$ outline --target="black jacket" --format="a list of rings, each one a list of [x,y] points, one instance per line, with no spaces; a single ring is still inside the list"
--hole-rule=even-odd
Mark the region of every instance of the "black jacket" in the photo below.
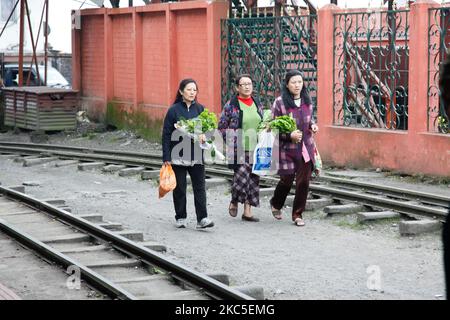
[[[191,147],[191,155],[184,156],[182,151],[178,154],[175,159],[172,159],[172,151],[174,147],[184,139],[187,137],[180,137],[178,141],[171,141],[172,133],[176,130],[174,126],[176,122],[182,119],[191,119],[197,117],[204,110],[204,106],[194,101],[188,109],[186,104],[183,102],[177,102],[170,107],[165,117],[164,122],[162,137],[163,157],[163,161],[171,161],[177,164],[176,161],[181,160],[188,162],[194,160],[194,155],[202,155],[202,151],[200,148],[198,143],[194,143],[192,140],[190,141]]]

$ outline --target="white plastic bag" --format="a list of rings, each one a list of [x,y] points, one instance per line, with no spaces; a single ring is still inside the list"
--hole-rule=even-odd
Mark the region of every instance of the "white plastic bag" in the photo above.
[[[225,157],[218,149],[214,143],[210,143],[206,142],[204,144],[200,144],[200,147],[205,150],[204,155],[204,160],[205,164],[224,164],[225,158]]]
[[[274,165],[273,160],[273,150],[275,140],[275,136],[271,131],[263,130],[259,135],[259,141],[256,147],[254,152],[253,159],[252,173],[262,176],[267,175],[272,175],[276,173],[276,170],[273,169]]]

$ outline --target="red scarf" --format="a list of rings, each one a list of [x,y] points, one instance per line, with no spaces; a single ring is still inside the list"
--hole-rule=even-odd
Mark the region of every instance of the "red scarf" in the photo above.
[[[253,105],[253,101],[252,97],[246,98],[242,98],[238,96],[239,101],[243,102],[246,105],[250,107]]]

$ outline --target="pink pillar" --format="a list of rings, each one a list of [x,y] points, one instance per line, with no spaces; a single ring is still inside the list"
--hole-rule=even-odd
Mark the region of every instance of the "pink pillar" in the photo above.
[[[409,106],[408,111],[408,131],[410,134],[415,133],[428,132],[428,127],[427,107],[428,83],[427,79],[428,71],[428,9],[439,5],[431,0],[418,0],[411,5],[410,15],[409,19],[410,23],[409,53],[409,77],[408,75],[409,88],[408,93],[409,97],[408,102]]]
[[[168,77],[167,90],[167,105],[171,106],[175,97],[176,92],[178,88],[178,66],[177,57],[178,53],[177,46],[176,23],[176,16],[175,12],[171,10],[171,6],[172,5],[168,4],[165,11],[166,15],[166,32],[168,37],[167,54]]]
[[[207,6],[207,40],[208,72],[208,95],[207,108],[212,111],[218,114],[221,112],[221,19],[226,18],[229,6],[228,2],[213,2]]]
[[[135,8],[133,8],[132,19],[133,19],[134,55],[135,81],[134,94],[133,103],[136,109],[143,100],[143,82],[142,73],[143,65],[142,38],[142,15],[136,12]]]
[[[75,11],[72,9],[72,16],[74,20],[80,19],[80,21],[72,21],[73,25],[72,26],[72,88],[75,90],[81,90],[81,41],[80,34],[81,32],[79,28],[81,28],[81,15],[75,15]]]
[[[113,75],[114,77],[113,68],[113,59],[112,26],[112,17],[108,13],[108,9],[105,8],[104,11],[104,73],[105,79],[104,92],[105,104],[112,99],[113,95]]]
[[[317,64],[317,84],[318,88],[317,97],[317,118],[322,134],[318,133],[317,140],[326,139],[327,131],[325,128],[333,125],[333,81],[334,77],[333,64],[334,59],[333,44],[333,39],[334,35],[333,28],[334,23],[333,14],[340,9],[334,4],[328,4],[318,10],[318,34],[317,55],[318,59]]]

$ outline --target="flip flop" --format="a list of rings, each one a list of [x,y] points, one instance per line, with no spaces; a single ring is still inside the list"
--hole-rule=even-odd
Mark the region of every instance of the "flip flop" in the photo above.
[[[294,224],[297,226],[304,226],[305,224],[305,223],[302,218],[297,218],[294,220]]]
[[[277,209],[274,209],[272,206],[272,214],[275,219],[280,220],[282,219],[282,215],[281,210]]]
[[[238,208],[236,207],[232,208],[231,206],[231,202],[229,208],[229,213],[231,217],[236,217],[238,212]]]

